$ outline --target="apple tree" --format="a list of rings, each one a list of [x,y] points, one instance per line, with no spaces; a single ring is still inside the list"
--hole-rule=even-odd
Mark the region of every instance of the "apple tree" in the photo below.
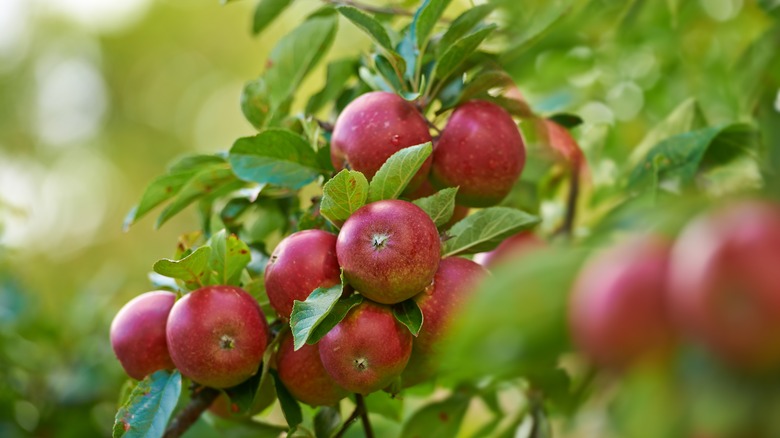
[[[557,2],[533,22],[523,22],[522,1],[487,1],[453,14],[448,0],[424,0],[412,7],[329,0],[278,40],[261,75],[247,82],[239,99],[243,113],[258,133],[238,139],[225,151],[181,157],[150,184],[125,221],[128,228],[158,207],[157,227],[188,208],[200,218],[200,229],[183,231],[171,256],[153,263],[152,289],[129,302],[114,319],[110,336],[114,352],[131,379],[122,395],[113,436],[180,436],[201,422],[227,436],[436,436],[545,437],[577,433],[587,412],[606,412],[605,436],[778,436],[780,424],[765,408],[780,403],[780,207],[777,203],[777,130],[761,133],[756,124],[765,117],[780,126],[777,114],[763,108],[767,93],[757,87],[738,118],[710,124],[695,101],[685,100],[638,143],[618,167],[599,147],[606,137],[579,115],[525,97],[524,86],[506,70],[537,42],[553,38],[555,26],[583,2]],[[370,51],[328,63],[323,89],[307,96],[299,88],[331,47],[340,25],[357,28],[372,45]],[[765,48],[779,39],[776,25],[745,60],[755,77],[777,87],[778,75],[763,74],[779,64]],[[260,0],[254,18],[254,33],[263,32],[293,1]],[[640,13],[642,2],[626,2],[623,18]],[[272,421],[273,410],[281,411],[285,424]],[[767,15],[778,9],[763,1]]]

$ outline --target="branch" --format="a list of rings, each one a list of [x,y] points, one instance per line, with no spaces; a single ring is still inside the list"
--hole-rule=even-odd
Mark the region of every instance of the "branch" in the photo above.
[[[340,5],[344,5],[351,6],[357,9],[367,12],[390,15],[414,16],[414,12],[405,9],[393,7],[383,7],[364,4],[353,0],[323,0],[324,2],[335,6]]]
[[[349,417],[345,421],[343,425],[333,437],[334,438],[340,438],[345,434],[348,429],[358,418],[362,419],[365,434],[366,438],[373,438],[374,436],[368,418],[368,413],[363,396],[359,394],[355,394],[356,398],[356,404],[355,408]]]
[[[218,390],[206,387],[197,387],[193,390],[193,394],[190,401],[184,409],[180,411],[174,419],[170,422],[169,426],[165,432],[164,438],[177,438],[181,436],[197,421],[200,416],[213,402],[220,394]]]
[[[567,200],[567,206],[563,224],[556,234],[560,233],[570,237],[572,234],[576,213],[577,204],[579,193],[580,167],[580,163],[574,162],[572,165],[569,192]]]
[[[360,406],[361,419],[365,435],[366,438],[374,438],[374,434],[370,424],[368,413],[364,400],[363,396],[359,394],[356,394],[356,402],[358,406]]]

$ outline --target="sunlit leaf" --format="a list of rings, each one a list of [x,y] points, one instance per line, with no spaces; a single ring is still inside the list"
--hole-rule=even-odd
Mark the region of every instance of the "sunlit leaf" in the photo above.
[[[197,249],[181,260],[162,259],[156,262],[153,267],[154,271],[161,275],[177,279],[182,280],[189,289],[193,290],[203,286],[206,277],[208,273],[206,268],[211,254],[211,248],[208,246],[202,246]]]
[[[294,349],[298,350],[306,343],[315,327],[321,322],[333,308],[341,296],[343,291],[342,283],[328,288],[317,288],[309,295],[305,301],[294,300],[293,309],[290,318],[290,325],[294,341]]]
[[[320,212],[323,216],[339,227],[353,213],[358,209],[365,204],[368,196],[369,186],[368,181],[362,173],[357,171],[350,171],[345,169],[340,172],[325,184],[323,188],[323,196],[321,201]]]
[[[462,254],[470,254],[492,250],[506,238],[523,230],[528,229],[540,222],[540,218],[516,209],[505,207],[491,207],[476,211],[451,227],[448,233],[451,237],[444,244],[442,258]]]
[[[423,144],[402,149],[391,156],[379,169],[371,181],[369,188],[369,193],[368,198],[370,202],[389,199],[395,199],[399,197],[413,177],[432,153],[432,147],[430,142]]]
[[[162,437],[168,422],[178,401],[181,390],[181,376],[178,371],[171,372],[165,371],[158,371],[138,383],[132,391],[127,401],[118,411],[113,429],[113,438]]]
[[[438,228],[448,223],[452,217],[455,207],[455,201],[458,188],[452,187],[443,189],[436,193],[430,196],[414,200],[413,203],[425,211],[431,218]]]

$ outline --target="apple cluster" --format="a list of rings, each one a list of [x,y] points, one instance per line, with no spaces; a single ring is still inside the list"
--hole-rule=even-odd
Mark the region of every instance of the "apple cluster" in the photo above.
[[[290,323],[295,303],[306,301],[314,290],[343,284],[343,298],[359,293],[363,300],[347,312],[343,319],[315,344],[297,345],[291,332],[283,330],[271,364],[284,386],[296,399],[314,406],[333,405],[350,393],[367,394],[381,389],[413,386],[434,376],[438,368],[438,345],[450,322],[477,283],[488,272],[479,264],[463,257],[442,257],[442,242],[436,224],[423,209],[405,199],[388,199],[369,203],[354,211],[341,225],[337,235],[318,229],[298,231],[284,238],[271,253],[263,275],[269,303],[282,322]],[[469,101],[455,108],[439,137],[430,136],[431,126],[415,105],[392,93],[374,92],[359,96],[344,109],[335,122],[331,140],[331,159],[336,169],[350,168],[372,178],[390,156],[406,147],[433,142],[433,152],[407,186],[402,197],[410,200],[429,195],[439,188],[458,187],[454,221],[466,215],[469,208],[495,205],[506,196],[524,168],[525,149],[518,127],[506,110],[488,101]],[[199,385],[221,389],[236,386],[258,372],[273,335],[257,300],[239,287],[226,285],[204,286],[177,299],[173,292],[153,291],[134,298],[121,309],[112,323],[111,342],[118,359],[129,376],[138,380],[160,369],[176,369]],[[412,299],[425,318],[423,325],[415,334],[395,316],[393,307]],[[230,411],[223,396],[211,408],[218,412]]]
[[[736,201],[689,222],[675,241],[656,235],[637,236],[619,243],[599,253],[582,268],[571,297],[570,318],[572,336],[579,347],[596,365],[619,371],[641,363],[664,361],[671,359],[678,346],[686,342],[702,346],[721,361],[734,369],[750,372],[776,371],[780,366],[780,276],[780,206],[764,201]]]

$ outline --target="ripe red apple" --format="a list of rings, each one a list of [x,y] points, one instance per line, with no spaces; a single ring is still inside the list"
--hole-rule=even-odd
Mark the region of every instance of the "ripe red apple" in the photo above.
[[[659,236],[636,236],[598,253],[586,263],[579,274],[571,297],[569,317],[572,336],[579,349],[595,363],[603,367],[621,370],[643,361],[664,360],[674,347],[674,334],[667,304],[667,274],[669,254],[669,244]]]
[[[424,315],[423,325],[418,335],[414,340],[412,353],[406,368],[402,375],[402,383],[404,387],[413,386],[434,376],[439,368],[438,347],[449,326],[454,319],[466,300],[474,290],[480,280],[484,278],[487,272],[483,267],[476,263],[467,259],[455,257],[450,257],[441,260],[432,285],[414,298]]]
[[[441,243],[435,224],[423,210],[409,202],[398,200],[385,200],[368,204],[355,211],[346,221],[339,234],[336,246],[338,261],[349,284],[369,299],[386,304],[398,303],[414,296],[430,284],[438,266],[441,252]]]
[[[124,305],[113,319],[110,330],[110,340],[116,356],[127,374],[132,378],[140,380],[158,370],[175,368],[168,351],[166,339],[166,321],[176,298],[175,294],[167,291],[153,291],[139,295]]]
[[[492,103],[483,101],[470,101],[460,106],[452,113],[442,134],[434,148],[431,181],[438,188],[459,186],[457,202],[465,206],[474,207],[484,207],[497,204],[508,194],[522,171],[525,161],[525,147],[519,129],[510,115],[502,108]]]
[[[490,269],[510,260],[517,258],[546,246],[546,242],[528,230],[509,237],[502,242],[493,251],[475,254],[473,260],[483,266]]]
[[[209,408],[210,412],[220,417],[227,419],[245,419],[253,416],[261,412],[270,406],[276,400],[276,393],[272,377],[271,379],[270,374],[261,387],[250,410],[242,415],[239,412],[239,406],[232,402],[226,394],[222,393],[216,398]]]
[[[280,380],[294,397],[300,401],[313,406],[333,406],[349,394],[347,390],[338,385],[325,370],[322,363],[317,345],[305,345],[297,351],[294,350],[293,337],[287,334],[281,342],[276,358],[276,366]]]
[[[336,236],[324,231],[313,229],[294,233],[282,240],[274,250],[267,264],[264,276],[266,291],[271,305],[284,320],[288,320],[291,314],[294,300],[304,301],[315,288],[322,287],[329,287],[340,283],[340,269],[336,255]]]
[[[225,388],[237,385],[256,373],[268,342],[269,330],[265,317],[255,299],[242,289],[232,286],[207,286],[187,294],[174,305],[169,316],[166,330],[168,346],[173,362],[182,374],[203,385],[216,388]]]
[[[342,321],[320,340],[318,347],[323,366],[330,376],[342,387],[352,392],[366,394],[385,388],[402,373],[409,359],[412,349],[412,335],[406,327],[396,321],[390,308],[367,300],[351,310]]]
[[[363,94],[347,105],[336,120],[331,140],[331,160],[337,171],[346,167],[362,172],[370,180],[389,157],[398,151],[404,148],[432,141],[427,122],[414,105],[393,93],[377,91]],[[431,168],[431,158],[429,157],[409,184],[407,190],[413,190],[425,180]]]
[[[780,368],[780,252],[780,206],[760,201],[742,201],[705,215],[689,223],[679,237],[673,251],[670,276],[671,296],[675,319],[686,332],[702,342],[725,361],[735,367],[756,371]]]

